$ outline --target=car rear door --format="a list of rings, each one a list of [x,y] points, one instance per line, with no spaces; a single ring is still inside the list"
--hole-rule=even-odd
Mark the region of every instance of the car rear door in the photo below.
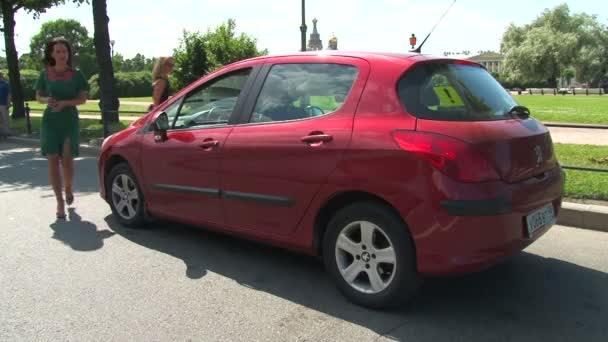
[[[335,168],[350,142],[355,111],[369,73],[369,66],[366,60],[343,57],[331,57],[324,61],[315,56],[299,56],[270,60],[256,81],[259,90],[248,97],[248,108],[239,125],[234,127],[223,150],[221,170],[223,201],[227,224],[235,229],[250,230],[265,234],[286,235],[294,230],[320,186]]]

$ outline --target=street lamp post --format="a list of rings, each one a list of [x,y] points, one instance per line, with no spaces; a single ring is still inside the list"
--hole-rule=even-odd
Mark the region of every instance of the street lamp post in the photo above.
[[[114,40],[110,40],[111,51],[111,55],[112,59],[114,55],[114,46],[115,42]]]
[[[302,23],[300,27],[301,33],[301,50],[302,52],[306,51],[306,34],[307,28],[305,18],[305,0],[302,0]]]

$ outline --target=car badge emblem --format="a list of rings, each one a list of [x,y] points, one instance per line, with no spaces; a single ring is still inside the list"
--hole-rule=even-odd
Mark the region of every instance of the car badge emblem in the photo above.
[[[537,165],[539,165],[543,163],[543,156],[542,149],[541,147],[537,145],[534,149],[536,156],[536,161]]]

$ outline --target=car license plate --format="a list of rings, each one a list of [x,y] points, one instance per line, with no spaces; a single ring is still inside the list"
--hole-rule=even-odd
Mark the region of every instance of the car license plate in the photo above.
[[[527,229],[528,233],[528,237],[532,237],[534,233],[543,228],[553,225],[555,222],[555,215],[553,205],[550,203],[537,210],[526,216]]]

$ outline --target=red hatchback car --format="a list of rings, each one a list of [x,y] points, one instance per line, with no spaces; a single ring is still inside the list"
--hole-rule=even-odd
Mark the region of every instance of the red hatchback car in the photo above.
[[[368,307],[380,308],[399,304],[412,297],[424,276],[465,273],[485,269],[521,251],[549,229],[560,211],[564,177],[554,153],[549,131],[520,106],[482,66],[463,60],[451,60],[416,54],[347,53],[339,51],[256,58],[232,64],[200,79],[144,117],[104,141],[98,165],[102,196],[109,204],[116,218],[127,227],[141,226],[152,216],[230,233],[321,257],[340,290],[352,301]]]

